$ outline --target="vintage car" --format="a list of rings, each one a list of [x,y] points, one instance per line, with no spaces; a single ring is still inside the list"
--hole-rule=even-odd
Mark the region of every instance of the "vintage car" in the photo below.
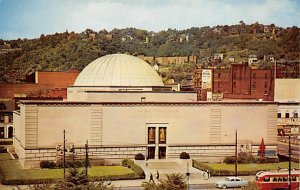
[[[222,188],[222,189],[238,187],[243,187],[247,186],[248,182],[247,180],[242,179],[238,177],[226,177],[224,181],[217,181],[216,183],[216,187],[218,188]]]

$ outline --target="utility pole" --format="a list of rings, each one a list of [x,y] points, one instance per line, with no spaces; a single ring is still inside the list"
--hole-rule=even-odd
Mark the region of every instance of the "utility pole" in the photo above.
[[[66,140],[65,133],[66,135],[65,130],[63,130],[64,137],[63,146],[63,168],[64,176],[63,174],[65,180],[65,172],[66,174],[65,168],[66,164],[65,153],[65,148],[66,150],[65,144]]]
[[[289,157],[289,167],[288,182],[288,189],[291,190],[291,137],[289,134],[289,147],[288,151]]]
[[[85,161],[86,175],[87,177],[88,175],[88,141],[87,139],[85,146],[86,157],[84,158],[86,158]]]
[[[238,161],[237,146],[238,146],[237,143],[237,131],[236,129],[235,138],[235,177],[237,177],[237,169]]]

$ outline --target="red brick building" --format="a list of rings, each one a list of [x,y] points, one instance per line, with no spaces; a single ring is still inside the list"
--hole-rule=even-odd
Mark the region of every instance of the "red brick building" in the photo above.
[[[37,72],[27,76],[26,83],[2,84],[0,84],[0,99],[11,99],[15,97],[59,97],[66,98],[67,89],[66,91],[67,86],[72,85],[75,81],[80,72],[77,71],[71,71],[67,72]]]
[[[274,73],[272,69],[258,69],[249,67],[247,64],[232,64],[230,68],[211,68],[212,72],[212,90],[211,90],[213,94],[222,94],[225,99],[262,99],[266,101],[274,101]],[[194,72],[194,87],[198,94],[198,100],[206,100],[206,95],[207,90],[201,88],[201,73],[200,75],[202,69],[196,68]]]

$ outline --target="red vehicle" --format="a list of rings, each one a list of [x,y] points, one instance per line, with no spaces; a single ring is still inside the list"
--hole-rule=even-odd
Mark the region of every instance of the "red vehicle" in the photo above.
[[[288,175],[289,171],[286,169],[281,169],[283,170],[273,171],[262,171],[257,173],[256,176],[256,184],[259,186],[261,190],[288,190]],[[293,170],[295,169],[291,170],[291,189],[293,190],[297,190],[299,189],[300,171],[298,170]]]

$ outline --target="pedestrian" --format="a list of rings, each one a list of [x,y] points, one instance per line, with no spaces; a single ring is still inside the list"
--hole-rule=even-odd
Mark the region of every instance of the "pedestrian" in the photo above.
[[[154,182],[152,173],[150,173],[150,178],[149,182],[152,182],[150,181]]]
[[[158,181],[159,179],[159,173],[157,169],[156,178]]]
[[[208,179],[211,177],[210,170],[207,170]]]
[[[205,170],[203,173],[203,178],[204,180],[208,180],[208,174]]]

